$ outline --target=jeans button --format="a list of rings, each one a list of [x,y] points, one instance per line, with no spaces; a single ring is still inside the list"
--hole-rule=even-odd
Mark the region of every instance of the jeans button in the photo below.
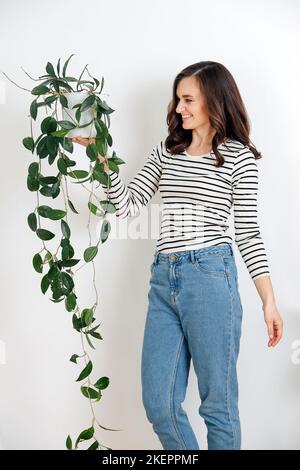
[[[174,255],[169,255],[169,260],[171,261],[175,261],[176,260],[176,256]]]

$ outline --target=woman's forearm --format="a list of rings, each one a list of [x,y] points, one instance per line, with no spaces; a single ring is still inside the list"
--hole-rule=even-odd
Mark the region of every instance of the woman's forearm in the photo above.
[[[254,280],[255,285],[261,299],[263,303],[263,305],[268,305],[275,304],[275,297],[272,285],[270,275],[265,275],[267,276],[261,276]]]

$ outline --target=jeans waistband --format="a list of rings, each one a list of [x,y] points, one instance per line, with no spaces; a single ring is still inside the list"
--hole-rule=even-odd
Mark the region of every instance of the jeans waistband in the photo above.
[[[154,255],[154,264],[165,261],[169,261],[174,262],[180,260],[190,260],[194,262],[196,258],[212,253],[215,254],[224,254],[233,255],[232,245],[226,242],[225,244],[209,246],[194,250],[189,250],[173,252],[165,253],[160,251],[156,251]]]

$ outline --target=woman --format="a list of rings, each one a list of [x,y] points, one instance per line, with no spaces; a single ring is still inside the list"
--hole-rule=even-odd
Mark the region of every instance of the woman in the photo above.
[[[239,351],[243,310],[239,293],[237,270],[232,245],[232,238],[226,233],[230,209],[233,204],[235,235],[235,241],[261,299],[269,337],[268,346],[273,348],[282,338],[282,320],[276,306],[267,258],[257,219],[258,171],[256,161],[261,155],[249,139],[250,127],[246,111],[236,84],[230,72],[220,62],[204,61],[187,67],[178,74],[173,84],[173,97],[168,108],[168,136],[155,147],[144,166],[133,180],[126,186],[115,172],[109,169],[106,157],[98,156],[111,178],[111,188],[103,187],[117,208],[116,215],[121,218],[137,214],[140,208],[146,205],[159,188],[164,204],[159,237],[151,269],[148,311],[145,326],[142,356],[142,380],[143,402],[147,416],[164,449],[200,449],[182,404],[185,397],[191,358],[197,376],[201,405],[198,409],[207,427],[208,449],[241,449],[241,434],[238,404],[237,360]],[[88,139],[75,137],[74,141],[87,145]]]

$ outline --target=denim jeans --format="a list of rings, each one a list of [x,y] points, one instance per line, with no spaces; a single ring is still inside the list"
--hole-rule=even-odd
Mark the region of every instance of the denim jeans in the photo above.
[[[243,310],[239,293],[237,271],[232,245],[225,243],[200,249],[169,253],[155,252],[151,270],[150,288],[148,294],[148,307],[143,340],[141,366],[142,398],[147,417],[159,439],[164,449],[191,450],[200,449],[196,438],[182,405],[185,398],[191,359],[195,370],[201,403],[198,410],[206,425],[208,449],[241,449],[241,434],[238,405],[238,386],[236,365],[239,351]]]

